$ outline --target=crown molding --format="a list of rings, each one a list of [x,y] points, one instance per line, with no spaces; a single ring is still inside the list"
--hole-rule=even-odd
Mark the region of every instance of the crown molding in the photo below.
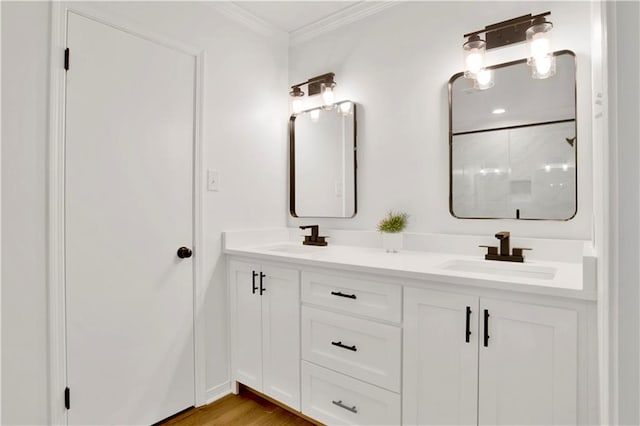
[[[289,33],[289,42],[291,46],[303,43],[312,39],[320,35],[334,30],[338,28],[365,18],[402,3],[402,0],[384,0],[382,1],[363,1],[346,8],[310,24]]]
[[[288,38],[288,33],[276,27],[264,20],[247,11],[246,10],[230,1],[226,1],[205,1],[204,4],[214,9],[229,18],[247,27],[259,35],[269,37],[274,36],[284,38]]]

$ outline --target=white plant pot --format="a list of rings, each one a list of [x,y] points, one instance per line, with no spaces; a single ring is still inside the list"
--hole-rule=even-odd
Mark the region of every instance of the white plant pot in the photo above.
[[[383,247],[387,253],[396,253],[402,249],[403,243],[403,233],[382,233],[383,243]]]

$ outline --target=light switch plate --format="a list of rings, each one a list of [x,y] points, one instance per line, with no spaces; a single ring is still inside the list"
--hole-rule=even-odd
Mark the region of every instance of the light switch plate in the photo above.
[[[218,192],[219,190],[219,171],[217,170],[213,170],[209,169],[211,170],[207,170],[207,190],[210,191]]]

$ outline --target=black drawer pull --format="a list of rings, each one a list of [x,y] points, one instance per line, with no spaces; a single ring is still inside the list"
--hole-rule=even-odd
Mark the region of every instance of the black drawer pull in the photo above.
[[[260,272],[260,293],[259,293],[262,297],[262,295],[266,290],[263,286],[263,280],[266,276],[264,273]]]
[[[489,311],[485,309],[484,312],[484,347],[488,347],[488,342],[490,337],[488,328],[489,324]]]
[[[357,349],[355,345],[351,346],[344,345],[341,341],[335,342],[332,341],[331,344],[335,346],[341,347],[341,348],[353,351],[357,351]]]
[[[254,271],[252,271],[252,294],[255,294],[258,289],[258,288],[256,285],[256,278],[258,275],[258,273]]]
[[[339,406],[339,407],[344,409],[353,413],[357,413],[358,412],[356,406],[351,407],[347,406],[342,403],[342,400],[338,400],[340,401],[332,401],[333,404]]]
[[[469,343],[470,341],[471,332],[470,327],[470,318],[472,311],[471,312],[471,307],[467,306],[466,309],[466,328],[465,337],[466,343]]]
[[[346,294],[339,291],[337,292],[332,291],[331,294],[337,296],[353,299],[355,299],[357,298],[355,294]]]

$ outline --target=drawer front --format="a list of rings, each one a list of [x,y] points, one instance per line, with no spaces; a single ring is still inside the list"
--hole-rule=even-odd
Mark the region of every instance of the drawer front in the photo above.
[[[401,323],[401,285],[395,284],[349,278],[337,275],[302,271],[302,301],[341,310],[350,313],[364,315],[378,319]]]
[[[304,306],[302,310],[302,358],[306,360],[373,384],[386,388],[395,392],[400,392],[401,364],[401,329],[396,327]]]
[[[362,425],[399,425],[401,420],[401,412],[400,395],[343,375],[307,362],[302,361],[302,413],[325,424]]]

